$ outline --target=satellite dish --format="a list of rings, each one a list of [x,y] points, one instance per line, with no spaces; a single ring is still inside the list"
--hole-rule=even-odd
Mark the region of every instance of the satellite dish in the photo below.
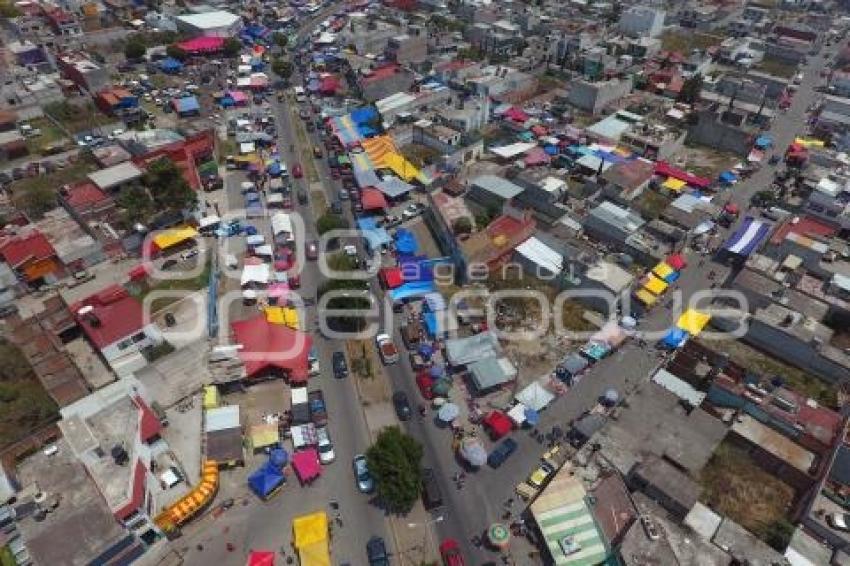
[[[92,305],[86,305],[79,309],[77,312],[78,315],[83,316],[92,312],[93,312],[94,308]]]

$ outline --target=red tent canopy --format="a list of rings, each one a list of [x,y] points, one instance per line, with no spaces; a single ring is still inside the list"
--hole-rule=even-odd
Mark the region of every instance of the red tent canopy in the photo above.
[[[379,275],[385,288],[390,289],[394,289],[401,286],[404,282],[403,273],[400,267],[381,268]]]
[[[534,135],[538,137],[545,136],[548,132],[547,128],[545,126],[537,124],[539,125],[532,126],[531,131]]]
[[[321,465],[319,460],[318,453],[315,448],[307,448],[309,449],[299,450],[292,455],[292,466],[301,483],[307,483],[321,475]]]
[[[361,202],[364,211],[381,210],[385,210],[388,206],[385,196],[380,190],[374,187],[364,187],[361,192]]]
[[[149,273],[149,264],[145,263],[142,263],[130,269],[128,273],[128,277],[133,281],[138,281],[144,279]]]
[[[677,271],[681,271],[683,269],[687,266],[687,262],[681,254],[676,253],[669,256],[665,261],[672,268]]]
[[[224,42],[224,38],[216,37],[199,37],[179,43],[178,46],[188,53],[207,53],[219,51],[223,48]]]
[[[275,553],[271,551],[251,551],[248,558],[247,566],[274,566],[275,557]]]
[[[505,414],[503,412],[494,410],[492,411],[484,418],[483,423],[488,429],[492,440],[497,440],[510,433],[513,428],[513,421]]]
[[[261,314],[251,319],[236,321],[231,324],[234,337],[234,343],[243,345],[238,354],[244,364],[247,377],[252,377],[265,370],[275,368],[286,371],[291,383],[305,383],[308,378],[308,355],[312,345],[312,339],[309,334],[294,330],[286,326],[268,322],[265,315]]]
[[[513,107],[504,113],[505,117],[512,120],[516,122],[523,123],[527,121],[530,117],[524,111],[516,107]]]
[[[321,78],[320,87],[319,87],[321,94],[326,95],[334,95],[340,87],[340,82],[338,78],[332,75]]]
[[[693,174],[674,167],[663,161],[658,161],[655,165],[655,173],[657,174],[675,178],[685,182],[694,187],[703,189],[708,188],[711,184],[711,180],[707,178],[697,176]]]

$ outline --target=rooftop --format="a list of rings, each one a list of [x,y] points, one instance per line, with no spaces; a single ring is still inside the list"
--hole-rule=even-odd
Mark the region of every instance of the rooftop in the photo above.
[[[806,474],[811,472],[816,461],[816,455],[773,429],[757,421],[749,415],[739,415],[730,430],[739,435],[755,445],[768,452],[777,458],[791,465]]]
[[[85,333],[98,349],[103,349],[120,340],[141,331],[144,326],[144,318],[142,304],[128,293],[126,289],[118,285],[112,285],[97,293],[76,303],[69,306],[77,321]]]
[[[141,178],[144,172],[134,164],[128,161],[90,173],[88,177],[97,187],[106,190],[137,179]]]
[[[45,213],[44,217],[36,223],[37,229],[46,236],[60,260],[67,264],[88,256],[96,249],[96,242],[69,214],[64,208],[56,208]]]
[[[486,174],[476,177],[470,181],[471,186],[480,188],[495,195],[507,200],[515,197],[523,191],[523,188],[499,176]]]
[[[212,29],[232,26],[240,20],[239,16],[230,12],[224,11],[211,11],[198,14],[188,14],[175,17],[177,20],[195,28],[202,29]]]
[[[640,229],[645,223],[638,213],[626,208],[621,207],[609,201],[604,201],[595,208],[590,211],[589,216],[625,232],[633,233]]]

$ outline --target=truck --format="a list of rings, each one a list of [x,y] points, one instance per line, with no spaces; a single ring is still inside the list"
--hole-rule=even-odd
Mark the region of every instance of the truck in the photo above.
[[[305,387],[295,387],[291,389],[291,420],[290,422],[292,426],[304,424],[310,421],[309,414],[309,395]]]
[[[328,421],[328,416],[323,394],[321,390],[316,390],[308,392],[308,400],[310,416],[311,421],[316,427],[320,427],[326,425]]]
[[[386,365],[394,364],[398,362],[399,358],[399,352],[389,335],[384,333],[376,336],[376,343],[383,363]]]

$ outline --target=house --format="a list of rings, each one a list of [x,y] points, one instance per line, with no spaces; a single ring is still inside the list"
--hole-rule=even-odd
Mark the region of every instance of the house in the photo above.
[[[589,212],[583,223],[585,231],[592,237],[597,240],[623,246],[630,237],[638,232],[645,223],[638,213],[608,201],[604,201]]]
[[[658,457],[652,457],[636,466],[627,477],[627,482],[632,488],[643,492],[675,517],[681,520],[686,516],[697,502],[701,489],[698,483],[682,471],[667,461]]]
[[[626,205],[642,194],[649,184],[654,175],[654,162],[644,159],[637,159],[617,163],[602,172],[601,178],[604,182],[603,189],[603,195],[615,203]]]
[[[662,33],[666,12],[662,10],[647,6],[633,6],[621,12],[618,24],[619,30],[624,34],[635,37],[646,36],[655,38]]]
[[[182,31],[191,37],[214,37],[219,38],[238,37],[243,27],[242,17],[230,12],[220,10],[181,15],[174,18],[178,31]]]
[[[536,230],[536,224],[528,211],[521,211],[511,206],[507,205],[500,216],[495,219],[483,230],[475,233],[460,244],[469,273],[479,274],[485,270],[490,273],[499,268],[513,256],[517,246],[529,239]]]
[[[124,88],[113,87],[99,91],[95,97],[95,103],[101,111],[109,115],[116,116],[122,116],[129,115],[139,110],[139,102],[138,98]]]
[[[4,232],[0,232],[0,258],[21,277],[24,283],[31,287],[37,288],[45,284],[53,284],[66,275],[65,267],[59,259],[53,247],[45,236],[30,226],[24,228],[18,232],[10,232],[8,228]]]
[[[610,105],[617,102],[632,92],[633,85],[631,78],[614,78],[607,80],[590,81],[584,80],[573,81],[568,96],[568,102],[577,108],[593,114],[597,114]]]
[[[108,70],[104,67],[94,62],[83,52],[69,52],[59,55],[56,60],[58,67],[63,77],[71,81],[77,88],[90,94],[95,93],[110,87],[111,81]]]
[[[467,194],[468,199],[484,209],[492,209],[501,210],[505,203],[516,197],[523,192],[524,189],[508,180],[494,175],[486,174],[474,178],[469,181],[469,190]]]
[[[142,304],[128,293],[126,289],[118,285],[112,285],[95,294],[68,306],[84,334],[110,367],[120,376],[145,366],[147,362],[143,354],[145,349],[157,346],[163,342],[163,338],[157,326],[145,315]]]
[[[34,223],[35,228],[46,237],[60,262],[72,273],[83,270],[99,263],[105,259],[100,243],[96,240],[75,221],[64,208],[57,208],[45,212],[43,218]]]
[[[110,257],[116,257],[123,253],[120,241],[120,236],[116,230],[121,218],[114,198],[89,181],[85,181],[74,185],[66,185],[60,188],[58,192],[59,202],[76,222],[88,228],[88,232],[97,240],[104,254]]]
[[[125,162],[93,172],[88,175],[89,181],[95,185],[98,189],[115,194],[122,188],[140,180],[143,175],[143,170],[131,162]]]
[[[404,65],[412,63],[418,63],[424,61],[427,56],[427,38],[426,34],[416,33],[412,35],[404,34],[395,36],[389,39],[384,53],[388,59]]]

